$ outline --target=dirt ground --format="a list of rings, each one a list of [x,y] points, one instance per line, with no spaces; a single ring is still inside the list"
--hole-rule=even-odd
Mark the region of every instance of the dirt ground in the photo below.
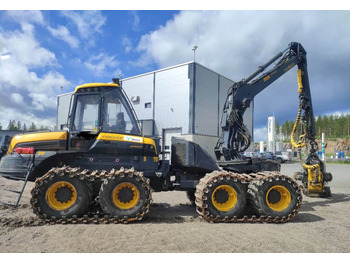
[[[62,253],[82,252],[87,253],[167,253],[171,252],[180,253],[276,253],[284,252],[293,253],[350,253],[350,165],[327,164],[327,171],[333,173],[333,180],[330,184],[333,195],[327,199],[303,197],[303,203],[299,213],[290,223],[280,224],[251,224],[247,223],[229,224],[212,224],[206,222],[195,212],[195,208],[191,205],[184,192],[175,192],[153,193],[154,202],[151,206],[150,212],[142,221],[128,224],[49,225],[36,225],[38,221],[32,212],[29,202],[30,198],[30,193],[33,183],[28,183],[20,205],[17,209],[0,205],[0,253],[38,253],[42,252],[51,253],[57,252]],[[11,200],[10,195],[4,188],[18,188],[20,184],[0,177],[0,200]],[[295,171],[299,171],[301,166],[297,163],[291,164],[282,164],[282,173],[292,176]]]

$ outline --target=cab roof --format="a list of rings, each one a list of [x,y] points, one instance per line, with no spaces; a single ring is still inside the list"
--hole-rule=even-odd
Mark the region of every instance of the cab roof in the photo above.
[[[88,84],[84,84],[76,87],[75,89],[75,93],[80,89],[95,87],[100,87],[104,86],[111,87],[121,87],[117,84],[111,83],[86,83]]]

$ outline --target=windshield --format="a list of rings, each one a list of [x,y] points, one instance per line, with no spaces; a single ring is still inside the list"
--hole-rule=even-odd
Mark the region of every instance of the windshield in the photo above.
[[[103,126],[102,130],[108,132],[112,132],[126,134],[132,134],[136,135],[140,134],[139,128],[136,121],[135,117],[125,97],[120,89],[113,89],[104,93],[104,95]]]

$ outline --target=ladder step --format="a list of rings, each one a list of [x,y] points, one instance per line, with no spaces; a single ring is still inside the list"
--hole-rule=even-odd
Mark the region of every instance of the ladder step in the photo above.
[[[28,180],[29,175],[31,172],[34,166],[34,161],[35,157],[33,157],[32,161],[29,166],[24,180],[23,183],[21,191],[14,190],[8,189],[4,189],[7,191],[19,194],[19,195],[15,204],[7,203],[0,201],[2,204],[11,206],[18,207],[19,203],[23,193]]]

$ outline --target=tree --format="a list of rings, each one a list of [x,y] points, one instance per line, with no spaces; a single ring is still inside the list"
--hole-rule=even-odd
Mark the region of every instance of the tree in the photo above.
[[[26,123],[24,123],[23,126],[23,131],[27,131]]]
[[[277,140],[278,141],[280,141],[281,137],[280,135],[281,133],[281,124],[280,126],[279,121],[276,121],[275,126],[275,132]]]
[[[13,130],[17,130],[17,126],[15,124],[15,120],[11,120],[10,118],[9,123],[7,129],[12,131]]]
[[[327,115],[324,115],[322,119],[322,126],[323,134],[324,132],[327,137],[330,136],[329,130],[328,127],[330,123],[329,118]]]
[[[21,130],[21,124],[19,120],[17,123],[16,129],[17,128],[16,130]]]
[[[320,140],[322,133],[325,133],[325,136],[329,138],[350,138],[350,114],[342,115],[329,115],[319,116],[315,119],[315,125],[316,137]],[[292,130],[294,123],[293,121],[285,121],[282,125],[281,129],[284,139],[289,139],[290,134]],[[300,134],[300,127],[296,131],[295,137],[298,137]]]
[[[348,114],[347,117],[347,136],[350,137],[350,114]]]
[[[322,119],[321,115],[318,115],[317,120],[316,118],[315,122],[316,136],[321,137],[322,129]]]
[[[36,125],[32,122],[31,126],[30,126],[29,130],[34,131],[32,130],[36,130]]]
[[[334,117],[335,116],[331,115],[329,117],[329,122],[328,129],[329,135],[330,137],[334,137],[334,125],[333,127],[334,123]]]

